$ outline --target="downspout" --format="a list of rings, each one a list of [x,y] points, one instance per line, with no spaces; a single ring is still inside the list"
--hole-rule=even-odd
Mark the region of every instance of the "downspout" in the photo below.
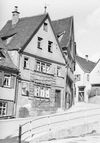
[[[15,92],[15,118],[17,115],[17,109],[18,101],[18,97],[19,83],[19,77],[20,71],[16,77],[16,81]],[[18,67],[17,65],[19,72],[20,70],[20,55],[21,57],[20,52],[18,49]]]

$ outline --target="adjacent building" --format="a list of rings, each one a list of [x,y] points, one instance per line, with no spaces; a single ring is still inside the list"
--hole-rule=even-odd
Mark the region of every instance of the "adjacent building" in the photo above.
[[[17,80],[18,71],[17,67],[14,65],[7,51],[5,46],[4,45],[2,40],[0,38],[0,117],[14,117],[16,113],[15,108],[16,110],[16,103],[17,93],[16,88],[17,82],[16,78]]]
[[[13,14],[12,20],[9,20],[6,24],[2,29],[0,33],[0,36],[7,48],[7,50],[15,66],[19,69],[20,73],[18,78],[17,91],[16,112],[17,110],[16,116],[22,116],[23,112],[29,110],[27,114],[32,115],[41,115],[44,111],[49,113],[54,112],[59,108],[65,109],[73,105],[73,81],[74,83],[73,73],[75,69],[75,53],[76,49],[74,39],[73,17],[56,21],[52,21],[47,13],[31,17],[19,18],[19,13],[16,6]]]
[[[54,29],[55,32],[59,41],[61,47],[65,57],[66,67],[66,76],[65,87],[66,85],[65,92],[65,104],[66,102],[65,108],[67,108],[71,107],[74,102],[74,76],[75,66],[76,58],[75,60],[76,54],[76,45],[74,35],[74,20],[73,16],[70,17],[61,19],[53,21],[52,22]]]
[[[84,58],[77,55],[76,58],[76,69],[74,75],[75,73],[75,83],[76,93],[75,102],[88,102],[88,99],[89,93],[91,89],[91,82],[90,78],[91,72],[94,68],[96,64],[96,63],[93,62],[88,59],[88,55],[84,56],[86,57]]]

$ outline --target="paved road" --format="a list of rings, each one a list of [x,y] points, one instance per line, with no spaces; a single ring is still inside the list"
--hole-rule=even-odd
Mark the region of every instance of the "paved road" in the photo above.
[[[81,137],[71,138],[59,140],[55,140],[43,142],[41,143],[100,143],[100,134],[94,134],[96,135],[92,135]]]

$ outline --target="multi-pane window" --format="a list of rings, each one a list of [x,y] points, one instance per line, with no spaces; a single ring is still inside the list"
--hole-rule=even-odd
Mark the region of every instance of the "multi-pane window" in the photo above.
[[[53,50],[53,42],[49,41],[48,42],[48,52],[51,52],[52,54]]]
[[[38,71],[44,73],[50,73],[50,68],[51,64],[40,61],[37,61],[36,64],[36,71]]]
[[[84,93],[85,87],[84,86],[80,86],[78,90],[78,101],[80,102],[84,101]]]
[[[61,76],[61,67],[57,67],[57,76]]]
[[[45,22],[43,25],[43,30],[47,32],[48,30],[48,24]]]
[[[7,107],[7,102],[4,102],[0,101],[0,116],[2,116],[6,115]]]
[[[28,96],[29,94],[29,90],[28,83],[26,82],[22,82],[22,95]]]
[[[37,48],[42,49],[42,42],[43,38],[39,37],[38,36]]]
[[[6,87],[11,87],[11,76],[6,74],[4,75],[4,79],[3,86]]]
[[[34,95],[35,97],[46,98],[50,98],[50,88],[45,87],[35,86]]]
[[[29,58],[28,57],[24,57],[24,67],[25,69],[29,69]]]
[[[75,81],[80,81],[81,80],[81,76],[82,75],[78,74],[76,75],[75,76]]]

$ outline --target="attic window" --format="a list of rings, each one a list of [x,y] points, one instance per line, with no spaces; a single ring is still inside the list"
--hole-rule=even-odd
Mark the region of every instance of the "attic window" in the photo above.
[[[37,47],[40,49],[42,49],[42,40],[44,40],[40,37],[38,37]]]
[[[43,26],[43,30],[47,32],[48,30],[48,24],[45,22]]]
[[[49,41],[48,42],[48,52],[51,52],[52,54],[53,50],[53,42]]]

